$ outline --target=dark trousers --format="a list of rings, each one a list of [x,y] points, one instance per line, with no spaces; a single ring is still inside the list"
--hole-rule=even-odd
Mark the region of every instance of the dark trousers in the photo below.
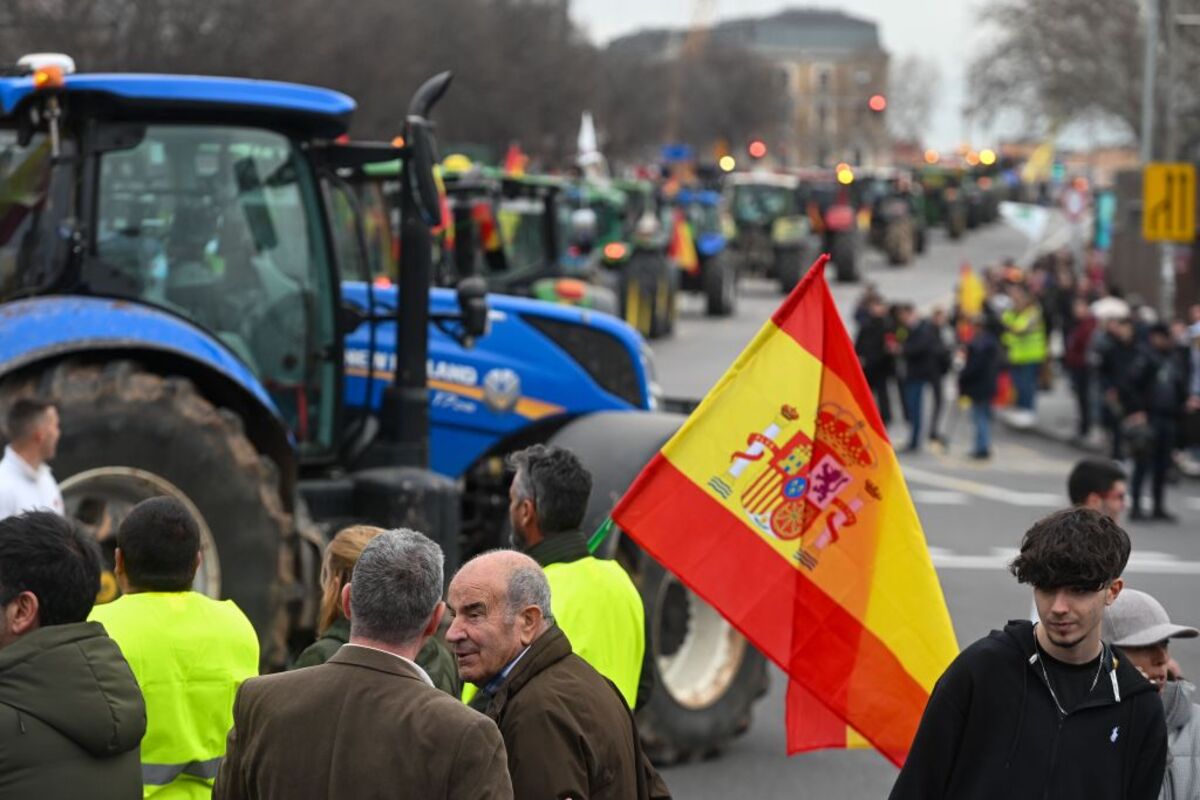
[[[1136,512],[1142,511],[1142,492],[1148,472],[1150,478],[1153,509],[1155,513],[1165,511],[1164,499],[1167,474],[1171,461],[1171,456],[1177,437],[1177,425],[1174,419],[1151,415],[1149,421],[1154,433],[1151,446],[1146,448],[1135,457],[1131,481],[1132,509]]]
[[[1069,371],[1072,389],[1076,400],[1078,412],[1078,425],[1077,432],[1079,437],[1085,437],[1089,434],[1093,423],[1092,374],[1090,369],[1086,367],[1082,369],[1073,369]]]
[[[1030,364],[1010,365],[1010,372],[1016,393],[1016,408],[1023,410],[1034,411],[1036,400],[1038,375],[1041,364]]]
[[[892,414],[889,386],[890,378],[886,375],[867,375],[867,380],[879,412],[882,421],[885,426],[890,425]]]
[[[944,384],[944,375],[939,376],[929,384],[932,391],[933,405],[930,421],[930,439],[936,441],[940,441],[941,437],[940,428],[945,397]]]
[[[910,449],[916,449],[920,447],[923,401],[923,397],[927,381],[916,379],[904,379],[901,389],[902,398],[910,427],[910,440],[909,445]]]

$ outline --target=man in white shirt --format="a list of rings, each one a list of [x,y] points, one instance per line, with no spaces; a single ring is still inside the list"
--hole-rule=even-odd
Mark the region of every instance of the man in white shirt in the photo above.
[[[64,514],[64,504],[58,485],[47,463],[54,457],[60,436],[58,409],[49,401],[27,398],[20,398],[14,401],[7,414],[6,427],[9,443],[0,462],[0,519],[33,510],[45,510]]]

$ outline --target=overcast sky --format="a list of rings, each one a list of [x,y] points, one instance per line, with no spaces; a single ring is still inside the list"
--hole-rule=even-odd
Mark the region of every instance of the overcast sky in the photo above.
[[[883,45],[893,58],[914,54],[934,59],[941,70],[940,98],[926,144],[938,148],[953,148],[971,133],[975,147],[988,146],[982,131],[965,131],[959,111],[963,103],[966,61],[980,38],[975,29],[979,0],[842,0],[835,8],[848,14],[873,20],[878,24]],[[691,20],[693,0],[571,0],[574,19],[599,43],[644,27],[688,27]],[[774,0],[716,0],[715,20],[769,14],[790,7],[831,7],[828,3],[807,4]]]

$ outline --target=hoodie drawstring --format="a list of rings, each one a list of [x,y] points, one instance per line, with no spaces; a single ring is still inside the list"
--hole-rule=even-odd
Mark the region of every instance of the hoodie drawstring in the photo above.
[[[1018,717],[1009,751],[1006,758],[1005,769],[1009,769],[1013,758],[1019,744],[1027,700],[1028,688],[1028,676],[1030,669],[1022,669],[1022,689]],[[1031,667],[1037,657],[1035,652],[1027,664]]]

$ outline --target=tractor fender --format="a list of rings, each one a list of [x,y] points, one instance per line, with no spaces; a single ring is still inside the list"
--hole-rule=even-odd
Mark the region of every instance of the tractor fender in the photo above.
[[[555,433],[546,443],[569,449],[577,455],[592,477],[592,489],[582,529],[589,536],[604,521],[634,479],[682,424],[686,416],[668,412],[608,411],[593,413],[577,418]],[[618,531],[615,527],[603,544],[600,554],[611,557],[616,553],[620,543]],[[637,557],[641,557],[641,548],[634,548]]]
[[[165,377],[176,376],[191,379],[200,393],[217,406],[230,409],[241,418],[247,438],[279,467],[284,505],[291,508],[297,469],[294,440],[274,401],[251,369],[215,336],[171,312],[123,300],[78,296],[46,296],[0,304],[0,380],[22,373],[37,372],[67,358],[93,359],[97,361],[132,360]]]

